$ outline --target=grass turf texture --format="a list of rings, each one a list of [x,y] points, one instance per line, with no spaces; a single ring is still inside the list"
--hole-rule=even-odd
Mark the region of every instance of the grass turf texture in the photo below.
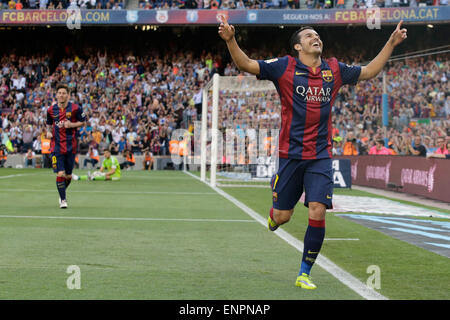
[[[59,207],[54,174],[44,169],[0,169],[0,215],[104,218],[140,218],[161,220],[105,220],[0,218],[0,299],[266,299],[358,299],[362,298],[318,266],[313,267],[312,276],[319,289],[312,291],[302,290],[293,286],[300,264],[301,254],[204,184],[180,172],[161,172],[125,171],[120,182],[73,181],[67,192],[69,209],[63,211]],[[352,238],[357,237],[360,241],[325,242],[322,253],[338,265],[364,282],[369,277],[365,270],[371,263],[381,267],[381,293],[392,299],[446,299],[449,288],[448,259],[366,228],[350,221],[328,214],[326,237]],[[270,189],[226,188],[225,191],[266,217],[271,201]],[[290,223],[282,227],[302,241],[307,219],[305,208],[297,205],[297,211]],[[78,265],[81,271],[81,290],[68,290],[66,268],[71,265]],[[218,221],[186,221],[169,219],[217,219]]]

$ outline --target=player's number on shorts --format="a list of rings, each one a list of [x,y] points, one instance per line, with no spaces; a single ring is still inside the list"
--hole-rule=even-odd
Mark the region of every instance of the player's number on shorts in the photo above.
[[[56,156],[53,156],[52,159],[52,164],[53,168],[56,168],[57,164],[57,160]]]

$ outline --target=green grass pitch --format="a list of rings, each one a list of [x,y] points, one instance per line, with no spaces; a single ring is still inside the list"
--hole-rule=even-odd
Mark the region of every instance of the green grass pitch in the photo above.
[[[69,208],[65,211],[59,208],[54,175],[49,169],[0,169],[0,299],[199,299],[203,300],[216,299],[256,300],[263,299],[297,300],[314,299],[363,299],[317,264],[311,272],[318,290],[303,290],[293,285],[302,259],[299,252],[208,186],[182,172],[168,171],[125,171],[120,182],[73,181],[67,192]],[[325,241],[321,253],[365,284],[369,276],[366,272],[368,265],[378,265],[381,270],[381,288],[378,292],[390,299],[448,299],[450,279],[448,258],[395,239],[329,213],[327,217],[327,238],[359,238],[359,241]],[[271,189],[227,187],[223,190],[265,217],[271,205]],[[302,241],[307,223],[307,213],[303,205],[298,205],[293,219],[282,228]],[[73,265],[79,266],[81,289],[69,289],[67,268]],[[336,191],[336,193],[362,195],[354,190]]]

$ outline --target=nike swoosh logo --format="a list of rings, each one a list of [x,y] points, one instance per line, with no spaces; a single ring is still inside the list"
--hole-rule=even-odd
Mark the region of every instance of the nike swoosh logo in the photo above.
[[[309,250],[308,249],[308,254],[317,254],[320,252],[313,252]]]
[[[327,199],[332,199],[332,197],[328,195],[327,196],[326,195]]]
[[[305,75],[308,73],[305,73],[295,72],[295,75]]]

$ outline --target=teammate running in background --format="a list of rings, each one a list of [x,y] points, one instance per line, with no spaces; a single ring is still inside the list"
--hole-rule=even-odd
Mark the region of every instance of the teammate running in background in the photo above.
[[[407,30],[401,28],[402,20],[398,25],[381,51],[367,66],[353,66],[338,62],[336,58],[321,60],[323,44],[317,32],[311,27],[303,27],[293,34],[290,41],[290,48],[293,55],[264,61],[250,59],[239,47],[235,38],[235,28],[223,17],[218,32],[221,38],[225,41],[234,63],[241,70],[255,75],[260,79],[271,80],[277,89],[282,104],[281,119],[281,128],[279,136],[279,168],[271,183],[273,199],[273,203],[268,220],[268,228],[274,232],[279,226],[289,221],[302,194],[305,189],[305,206],[308,207],[309,223],[304,239],[304,247],[301,267],[295,285],[307,289],[316,289],[310,278],[310,271],[320,251],[325,233],[325,217],[326,209],[332,209],[333,180],[332,175],[332,131],[331,112],[334,101],[341,86],[347,84],[354,84],[359,80],[365,80],[373,78],[381,71],[397,45],[407,38]]]
[[[74,180],[92,180],[101,181],[110,180],[115,181],[120,180],[121,174],[120,164],[115,156],[112,156],[110,150],[104,150],[104,159],[101,166],[100,171],[96,171],[91,174],[79,176],[73,175]]]
[[[52,164],[53,170],[57,175],[56,180],[56,184],[59,195],[60,208],[67,208],[66,190],[70,184],[72,177],[72,172],[74,165],[75,156],[77,151],[78,128],[84,125],[85,117],[81,107],[76,104],[68,101],[70,96],[68,86],[64,84],[58,84],[56,88],[56,98],[57,102],[47,109],[47,138],[51,140],[51,144]]]

